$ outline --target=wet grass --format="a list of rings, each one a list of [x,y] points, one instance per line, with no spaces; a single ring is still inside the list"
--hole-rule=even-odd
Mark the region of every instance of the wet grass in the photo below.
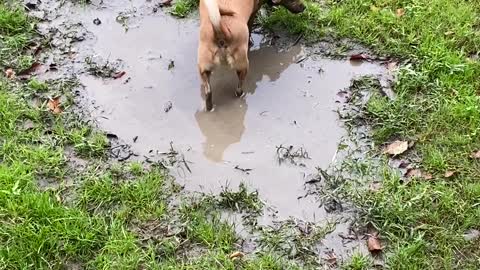
[[[261,247],[266,251],[277,253],[286,258],[302,262],[302,267],[309,269],[317,269],[323,265],[327,265],[319,258],[324,254],[320,254],[318,248],[321,244],[322,239],[335,228],[335,223],[328,223],[323,226],[314,223],[306,222],[294,219],[290,219],[285,222],[280,223],[273,226],[265,226],[260,228]]]
[[[373,136],[378,147],[394,138],[415,141],[415,145],[411,152],[421,169],[433,175],[431,180],[417,179],[406,184],[398,175],[388,170],[383,172],[383,187],[377,192],[366,191],[357,196],[358,191],[350,191],[357,202],[365,209],[369,221],[375,224],[388,240],[387,265],[392,269],[477,269],[480,264],[480,254],[477,247],[479,240],[465,241],[463,235],[466,231],[480,227],[477,189],[480,172],[479,160],[471,158],[471,153],[480,149],[480,99],[478,95],[480,67],[477,57],[480,44],[480,26],[478,3],[474,1],[451,1],[447,0],[413,1],[344,0],[340,1],[328,1],[321,5],[311,2],[307,15],[296,17],[278,8],[266,21],[266,25],[280,25],[294,34],[303,33],[310,39],[317,39],[327,32],[337,37],[352,38],[370,47],[380,54],[390,55],[405,64],[400,68],[394,88],[397,97],[393,101],[381,95],[374,95],[363,109],[367,121],[373,128]],[[454,177],[444,177],[447,171],[455,172]],[[319,6],[326,10],[317,14]]]
[[[325,35],[329,29],[325,27],[319,27],[327,24],[326,18],[328,13],[328,11],[323,4],[318,4],[317,2],[305,1],[306,9],[303,13],[297,14],[293,14],[281,6],[268,8],[268,13],[265,13],[265,16],[260,16],[257,18],[257,22],[264,27],[271,30],[287,31],[292,34],[299,35],[303,35],[304,38],[308,40],[313,41]]]
[[[32,62],[32,57],[27,54],[22,53],[28,46],[34,35],[34,30],[33,26],[23,10],[19,7],[10,6],[6,4],[0,4],[0,67],[4,68],[13,67],[23,69],[29,67]]]
[[[172,15],[180,18],[184,18],[197,9],[199,4],[199,0],[175,0],[172,6],[169,11]]]

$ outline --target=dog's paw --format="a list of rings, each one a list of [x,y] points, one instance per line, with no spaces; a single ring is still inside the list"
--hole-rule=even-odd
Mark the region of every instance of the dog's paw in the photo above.
[[[243,91],[240,92],[236,91],[235,92],[236,97],[241,98],[245,97],[246,93]]]

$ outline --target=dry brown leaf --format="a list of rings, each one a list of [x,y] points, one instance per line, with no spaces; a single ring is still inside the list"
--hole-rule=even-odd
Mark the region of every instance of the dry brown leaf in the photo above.
[[[422,178],[426,180],[430,180],[434,178],[433,177],[432,174],[424,172],[419,169],[415,169],[411,168],[412,169],[408,169],[405,175],[407,178],[411,178],[413,177],[418,178]]]
[[[453,176],[455,173],[455,171],[446,171],[444,176],[446,177],[444,178],[449,178]]]
[[[368,250],[373,253],[373,252],[377,252],[382,251],[383,248],[382,247],[377,235],[368,235],[367,244]]]
[[[402,8],[400,8],[396,10],[396,16],[399,17],[403,17],[401,16],[405,15],[405,10]]]
[[[15,71],[14,73],[13,69],[9,68],[5,71],[5,74],[6,78],[11,79],[13,79],[15,76]]]
[[[476,159],[480,159],[480,150],[479,150],[475,152],[470,155],[470,157]]]
[[[408,169],[405,175],[405,176],[409,178],[412,177],[418,177],[418,178],[422,176],[422,174],[421,170],[417,169]]]
[[[47,101],[47,106],[49,110],[55,114],[60,114],[62,111],[60,101],[60,97],[55,97],[57,98],[49,99],[48,103]]]
[[[231,260],[238,258],[242,258],[244,257],[244,253],[240,252],[241,251],[238,251],[234,252],[229,256]]]
[[[408,141],[398,141],[398,140],[394,142],[387,146],[384,152],[384,153],[395,156],[403,153],[407,150],[409,145]]]

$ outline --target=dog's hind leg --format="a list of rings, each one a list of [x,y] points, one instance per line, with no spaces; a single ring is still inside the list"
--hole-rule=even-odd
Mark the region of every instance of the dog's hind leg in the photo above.
[[[238,83],[235,93],[237,97],[242,97],[245,95],[244,88],[244,83],[248,70],[249,69],[243,69],[241,70],[237,70],[237,75],[239,80]]]
[[[207,70],[204,70],[200,72],[200,74],[202,82],[202,88],[204,92],[205,96],[205,107],[206,111],[213,111],[213,106],[212,93],[210,83],[210,79],[211,71]]]
[[[248,44],[247,42],[236,52],[235,57],[235,69],[239,80],[238,83],[235,93],[237,97],[243,97],[244,95],[244,84],[248,71],[249,67],[248,52]]]

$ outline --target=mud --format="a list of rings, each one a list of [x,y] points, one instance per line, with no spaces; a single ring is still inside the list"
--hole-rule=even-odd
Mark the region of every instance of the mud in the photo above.
[[[309,186],[324,180],[311,178],[317,167],[327,169],[336,159],[339,144],[346,133],[336,111],[344,100],[341,90],[349,86],[352,79],[365,75],[383,76],[387,71],[380,64],[364,61],[334,60],[317,55],[319,48],[309,47],[288,39],[272,42],[270,35],[253,34],[254,44],[249,55],[250,69],[246,84],[246,98],[235,98],[236,77],[233,71],[220,70],[213,74],[212,83],[215,112],[205,112],[196,65],[198,23],[196,19],[176,19],[159,10],[155,12],[145,1],[118,1],[89,6],[69,6],[66,10],[71,20],[79,22],[82,41],[74,48],[73,73],[82,73],[79,80],[85,87],[80,94],[101,128],[131,145],[130,149],[138,158],[153,161],[171,159],[175,161],[164,162],[178,182],[188,190],[210,192],[218,192],[224,186],[238,187],[243,181],[252,189],[257,189],[261,198],[278,219],[296,218],[306,221],[325,223],[338,217],[323,207],[316,196],[309,196]],[[336,253],[346,253],[358,244],[358,235],[340,242],[339,234],[350,234],[348,223],[343,223],[324,239],[323,253],[334,247]],[[114,62],[122,60],[116,68],[123,75],[117,78],[100,78],[87,73],[84,61],[88,56]],[[307,154],[295,158],[295,162],[279,162],[277,150],[281,147],[304,150]],[[357,244],[348,244],[348,239],[355,239]],[[54,20],[51,24],[59,26],[59,22]]]

